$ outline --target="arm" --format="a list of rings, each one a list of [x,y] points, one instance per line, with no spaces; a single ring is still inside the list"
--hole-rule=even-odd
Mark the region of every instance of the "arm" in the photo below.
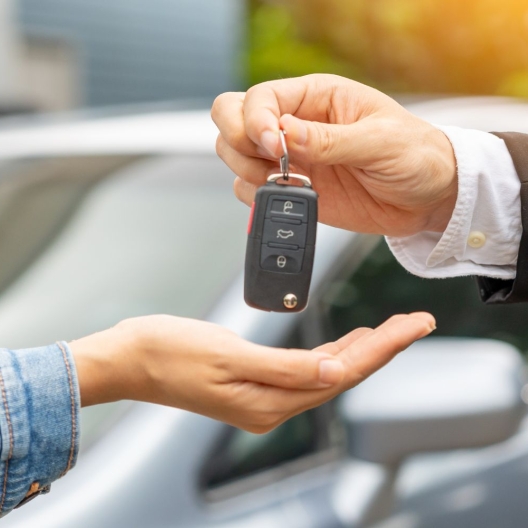
[[[399,352],[434,329],[434,319],[428,313],[395,316],[376,329],[358,329],[334,343],[328,343],[313,351],[275,349],[249,343],[231,332],[213,324],[163,315],[137,318],[124,321],[113,328],[69,343],[59,343],[53,346],[19,351],[0,350],[0,381],[3,404],[0,408],[0,429],[2,434],[0,515],[5,515],[15,507],[39,494],[48,492],[52,481],[66,474],[75,465],[80,438],[79,419],[80,407],[126,399],[137,400],[177,407],[208,416],[256,433],[267,432],[298,413],[321,404],[357,384],[388,362]]]

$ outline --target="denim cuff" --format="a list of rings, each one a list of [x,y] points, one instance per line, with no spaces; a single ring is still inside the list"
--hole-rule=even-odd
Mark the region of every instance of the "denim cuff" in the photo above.
[[[66,343],[61,342],[45,347],[17,350],[0,349],[0,429],[2,444],[0,459],[0,516],[37,495],[48,492],[52,482],[65,474],[75,465],[78,453],[80,432],[79,427],[80,399],[76,370],[71,351]]]

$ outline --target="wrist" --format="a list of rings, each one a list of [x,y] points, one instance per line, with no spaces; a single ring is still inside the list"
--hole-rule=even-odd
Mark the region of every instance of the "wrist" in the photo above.
[[[429,216],[424,231],[440,232],[444,232],[450,221],[457,202],[458,192],[458,188],[457,165],[454,150],[447,136],[441,130],[434,128],[435,136],[435,140],[433,143],[435,150],[432,157],[435,169],[432,174],[432,178],[438,182],[437,196],[435,202],[432,212]]]
[[[125,321],[112,328],[91,335],[69,343],[75,362],[79,384],[82,407],[128,399],[135,393],[135,387],[141,382],[140,377],[141,370],[140,361],[140,346],[141,338],[135,328]]]

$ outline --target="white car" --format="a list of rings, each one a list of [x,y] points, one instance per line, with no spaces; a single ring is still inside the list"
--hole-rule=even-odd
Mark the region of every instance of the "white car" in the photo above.
[[[82,448],[76,469],[52,486],[52,492],[9,514],[2,522],[4,528],[316,528],[374,526],[389,528],[488,528],[526,527],[528,516],[528,429],[524,426],[526,390],[521,350],[528,350],[528,306],[489,307],[481,304],[471,278],[427,282],[409,275],[396,264],[380,237],[360,235],[320,225],[310,305],[302,314],[275,314],[256,311],[243,304],[242,275],[248,211],[232,196],[232,175],[214,154],[216,131],[206,111],[155,111],[135,114],[28,120],[0,122],[0,346],[18,348],[73,339],[109,326],[126,317],[161,312],[213,320],[254,341],[270,345],[310,347],[338,337],[355,326],[376,325],[393,313],[424,309],[432,311],[439,321],[437,334],[418,343],[362,385],[321,408],[304,413],[264,436],[253,435],[184,411],[145,404],[125,402],[82,410]],[[460,98],[408,104],[408,108],[430,122],[490,130],[528,131],[528,104],[499,98]]]

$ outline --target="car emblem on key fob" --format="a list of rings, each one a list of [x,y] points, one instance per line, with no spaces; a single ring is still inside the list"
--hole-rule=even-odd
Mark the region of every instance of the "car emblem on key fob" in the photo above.
[[[303,310],[307,305],[315,251],[317,220],[317,205],[318,195],[312,188],[309,177],[289,173],[289,159],[285,136],[285,132],[281,129],[280,137],[284,155],[280,158],[281,173],[272,175],[268,179],[267,183],[258,190],[251,211],[248,229],[245,270],[244,299],[249,306],[263,310],[278,312],[298,312]],[[303,183],[302,187],[291,185],[278,184],[279,179],[289,183],[291,178]]]

